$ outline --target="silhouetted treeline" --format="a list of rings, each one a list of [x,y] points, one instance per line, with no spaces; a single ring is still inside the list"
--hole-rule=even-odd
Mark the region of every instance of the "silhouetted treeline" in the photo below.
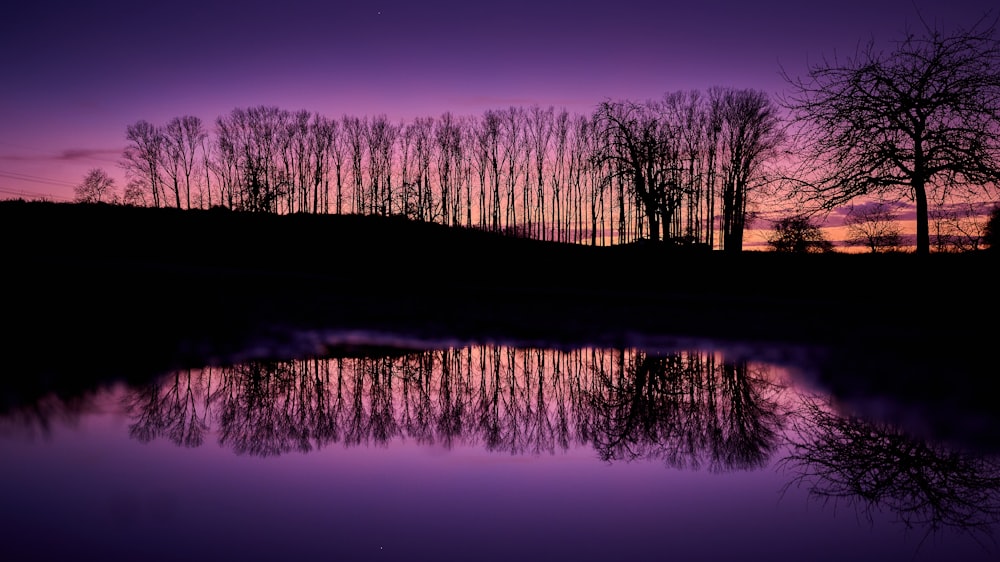
[[[291,111],[269,106],[237,108],[208,126],[194,116],[177,117],[160,126],[141,120],[127,127],[123,165],[130,179],[122,198],[126,204],[203,209],[218,205],[237,210],[279,213],[397,214],[420,220],[471,227],[540,239],[606,245],[648,238],[739,248],[753,190],[765,181],[762,167],[781,141],[775,105],[760,91],[715,88],[706,94],[698,91],[668,93],[660,100],[603,102],[588,116],[534,106],[489,110],[478,116],[443,115],[396,122],[383,115],[333,118],[308,111]]]

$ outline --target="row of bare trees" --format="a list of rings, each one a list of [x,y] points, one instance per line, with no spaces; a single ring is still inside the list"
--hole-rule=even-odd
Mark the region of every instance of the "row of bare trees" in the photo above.
[[[141,120],[126,128],[127,145],[122,162],[129,180],[122,198],[128,204],[199,209],[219,205],[237,210],[277,213],[400,214],[419,220],[472,227],[549,240],[584,242],[599,245],[628,242],[643,238],[693,242],[738,249],[754,193],[768,178],[764,168],[783,138],[775,104],[760,91],[715,88],[707,92],[671,92],[659,100],[603,102],[588,116],[536,106],[488,110],[478,116],[443,115],[396,122],[383,115],[334,119],[308,111],[291,111],[269,106],[238,108],[216,120],[211,131],[197,116],[177,117],[160,126]]]
[[[183,116],[158,127],[142,120],[128,127],[123,165],[130,179],[122,199],[126,203],[190,208],[220,205],[242,210],[270,212],[401,214],[421,220],[482,228],[538,238],[603,245],[644,239],[691,242],[738,252],[762,188],[775,182],[791,200],[793,219],[805,225],[816,212],[828,212],[859,199],[895,204],[907,199],[915,208],[917,253],[931,251],[931,219],[936,220],[936,240],[968,239],[970,221],[951,214],[943,220],[933,206],[993,203],[1000,174],[1000,41],[996,36],[997,20],[988,15],[971,26],[947,33],[925,24],[922,34],[907,33],[889,53],[868,44],[846,60],[824,59],[810,68],[806,77],[785,76],[791,91],[778,106],[761,91],[727,88],[666,93],[659,101],[606,100],[585,116],[546,107],[510,107],[463,118],[450,114],[395,123],[383,115],[334,119],[306,111],[291,112],[274,107],[239,108],[216,120],[211,134],[197,117]],[[771,171],[780,154],[785,171]],[[91,189],[83,196],[101,200]],[[864,244],[874,239],[862,232]]]

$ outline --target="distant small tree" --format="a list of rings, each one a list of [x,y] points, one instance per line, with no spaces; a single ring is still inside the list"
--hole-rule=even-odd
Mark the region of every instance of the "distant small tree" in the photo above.
[[[767,242],[774,251],[788,253],[824,253],[833,251],[833,244],[825,238],[819,226],[813,224],[809,217],[802,215],[797,215],[780,219],[774,222],[774,229],[771,235],[767,238]]]
[[[874,253],[889,251],[898,251],[902,245],[902,233],[895,214],[885,203],[875,203],[861,206],[852,206],[844,221],[847,231],[846,241],[852,245],[866,246]]]
[[[100,203],[104,198],[111,199],[113,196],[114,180],[102,169],[97,168],[89,170],[82,183],[78,185],[74,188],[75,198],[75,202],[88,203]]]
[[[125,187],[122,195],[121,202],[123,205],[130,206],[146,206],[146,198],[145,194],[149,191],[140,180],[131,180]]]
[[[968,203],[964,205],[942,206],[931,211],[934,247],[939,252],[967,252],[976,251],[982,248],[985,242],[985,233],[988,217],[984,215],[978,205]]]

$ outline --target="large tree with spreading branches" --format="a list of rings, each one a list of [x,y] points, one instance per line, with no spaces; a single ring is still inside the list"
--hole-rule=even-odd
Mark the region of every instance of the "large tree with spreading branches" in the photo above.
[[[812,172],[800,185],[800,190],[828,210],[865,195],[911,199],[915,205],[917,254],[929,253],[928,195],[942,196],[956,190],[982,191],[1000,179],[1000,42],[996,37],[996,20],[986,16],[969,28],[946,33],[923,23],[922,34],[907,33],[886,53],[871,43],[846,60],[825,60],[811,67],[806,78],[788,78],[793,91],[783,102],[798,125],[803,148]]]

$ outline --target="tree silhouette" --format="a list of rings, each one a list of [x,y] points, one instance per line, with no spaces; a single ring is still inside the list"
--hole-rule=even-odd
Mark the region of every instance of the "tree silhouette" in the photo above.
[[[976,251],[985,245],[985,238],[988,216],[983,216],[981,205],[974,202],[968,201],[956,204],[941,205],[931,211],[930,215],[932,223],[932,239],[936,251],[945,252],[961,252]]]
[[[113,198],[114,180],[107,173],[106,171],[100,168],[94,168],[87,173],[83,181],[74,188],[75,198],[75,202],[92,203],[99,203],[103,200]]]
[[[714,471],[757,469],[766,465],[777,446],[783,423],[776,397],[780,390],[744,362],[717,362],[711,354],[686,353],[649,354],[637,351],[631,358],[620,355],[621,366],[616,372],[600,374],[593,389],[587,392],[590,427],[585,431],[602,461],[661,458],[667,466],[698,469],[705,463]]]
[[[600,104],[594,115],[598,138],[598,152],[593,156],[597,165],[607,167],[609,173],[605,181],[621,181],[636,199],[645,215],[649,239],[655,242],[661,239],[662,227],[668,224],[680,201],[682,186],[677,184],[678,159],[668,131],[658,113],[658,106],[651,102],[641,104],[629,101],[611,102],[606,101]]]
[[[722,159],[722,225],[723,249],[728,252],[741,252],[751,191],[754,182],[760,180],[762,164],[775,153],[784,138],[778,115],[778,109],[765,93],[754,90],[716,89],[711,92],[718,115],[716,119]]]
[[[994,36],[996,23],[987,26],[985,18],[969,28],[946,34],[925,24],[922,36],[908,32],[888,55],[877,48],[873,41],[848,60],[825,60],[813,66],[805,79],[785,77],[795,91],[784,101],[799,125],[806,158],[814,165],[818,177],[803,184],[802,190],[826,208],[834,208],[855,198],[871,194],[912,198],[917,207],[917,254],[930,252],[928,195],[963,188],[976,190],[1000,177],[1000,44]]]
[[[197,161],[197,150],[203,146],[203,141],[208,137],[199,117],[189,116],[172,118],[162,130],[164,149],[161,155],[162,159],[161,167],[165,172],[169,181],[169,186],[174,197],[174,201],[177,208],[191,208],[191,187]]]
[[[164,195],[162,184],[164,183],[161,165],[165,149],[165,139],[161,129],[144,120],[139,121],[126,127],[126,138],[129,144],[125,148],[121,164],[130,180],[130,193],[148,192],[150,196],[150,202],[153,207],[160,207]],[[131,199],[138,199],[134,195]]]
[[[852,206],[849,211],[844,221],[847,231],[846,241],[851,244],[867,247],[873,253],[898,250],[902,244],[902,234],[896,216],[885,203],[875,203],[861,206]]]
[[[833,251],[833,244],[827,240],[818,226],[812,223],[809,217],[802,215],[780,218],[773,224],[773,231],[768,237],[767,242],[774,251],[786,253],[823,253]]]
[[[332,119],[304,110],[291,111],[269,106],[238,108],[215,120],[210,134],[197,117],[175,117],[159,127],[142,120],[127,127],[122,165],[128,174],[126,204],[201,208],[218,205],[235,210],[280,214],[311,213],[400,214],[417,220],[484,229],[515,236],[599,245],[624,244],[650,238],[739,250],[753,194],[766,184],[764,165],[783,137],[772,101],[760,91],[713,88],[706,96],[697,90],[666,93],[661,100],[608,102],[589,114],[574,116],[551,107],[509,107],[468,116],[417,117],[409,122],[392,122],[384,115]]]

